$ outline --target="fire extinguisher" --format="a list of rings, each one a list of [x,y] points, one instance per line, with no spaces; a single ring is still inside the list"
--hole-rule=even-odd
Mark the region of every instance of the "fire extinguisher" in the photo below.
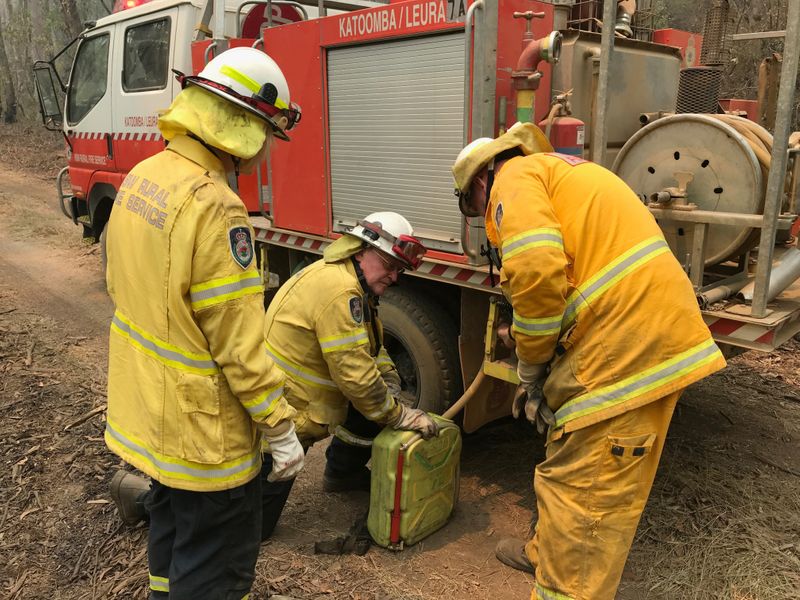
[[[583,153],[585,138],[585,123],[569,114],[569,103],[566,95],[556,98],[547,118],[537,124],[544,131],[555,151],[559,153],[583,158]]]

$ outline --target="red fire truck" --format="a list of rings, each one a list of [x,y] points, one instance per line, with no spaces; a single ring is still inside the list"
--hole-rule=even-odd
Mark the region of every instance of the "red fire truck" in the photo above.
[[[298,268],[316,259],[330,241],[371,211],[391,210],[403,213],[430,250],[421,268],[387,293],[381,306],[389,351],[398,366],[406,392],[422,407],[441,412],[482,369],[492,376],[463,416],[466,431],[508,413],[513,375],[492,343],[497,287],[486,261],[483,222],[462,218],[454,198],[450,165],[467,140],[495,135],[518,120],[542,122],[558,151],[583,153],[620,171],[645,202],[655,201],[654,211],[701,297],[730,287],[733,291],[710,302],[703,313],[718,340],[729,348],[772,350],[800,329],[800,302],[786,290],[769,298],[769,308],[758,306],[773,268],[772,245],[753,268],[759,230],[772,235],[791,226],[794,204],[780,198],[777,209],[770,202],[762,173],[744,135],[725,122],[703,115],[669,115],[675,110],[682,58],[679,49],[650,42],[652,31],[635,20],[627,38],[597,33],[602,0],[344,0],[282,1],[120,0],[119,11],[92,24],[79,36],[62,112],[57,90],[62,82],[51,61],[35,68],[44,122],[64,130],[70,163],[58,176],[58,195],[65,215],[83,227],[85,235],[102,240],[117,188],[132,165],[165,147],[156,118],[180,90],[171,70],[197,73],[212,56],[227,47],[247,45],[263,49],[279,63],[303,112],[290,144],[277,143],[271,157],[254,176],[239,178],[240,193],[251,215],[267,290],[275,289]],[[707,153],[720,138],[732,147],[730,160],[717,145],[710,170],[681,162]],[[671,174],[676,171],[698,171],[683,197]],[[757,285],[752,303],[732,300],[745,281]],[[724,202],[738,185],[757,200]],[[642,178],[640,170],[649,168],[660,175]],[[691,204],[696,210],[674,210],[678,204]]]

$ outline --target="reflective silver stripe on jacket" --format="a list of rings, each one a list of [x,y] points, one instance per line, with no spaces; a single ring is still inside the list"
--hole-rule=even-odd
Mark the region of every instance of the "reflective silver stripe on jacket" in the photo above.
[[[369,339],[366,330],[362,330],[354,334],[349,334],[341,337],[335,336],[325,338],[325,341],[319,339],[319,344],[322,352],[326,352],[339,348],[343,349],[358,345],[362,342],[368,342]]]
[[[168,348],[144,336],[133,327],[124,321],[115,313],[111,323],[132,340],[144,349],[148,350],[163,359],[179,363],[192,368],[206,370],[218,370],[218,366],[216,362],[211,359],[206,360],[194,359],[176,350]]]
[[[619,384],[615,384],[583,395],[569,401],[555,412],[557,427],[574,418],[613,406],[631,397],[636,397],[636,392],[645,393],[646,388],[655,389],[682,375],[689,373],[714,357],[721,354],[713,340],[709,339],[693,348],[642,373],[631,376]]]
[[[301,369],[291,364],[270,349],[267,344],[266,352],[279,367],[285,372],[295,376],[297,379],[335,390],[339,389],[332,380],[323,378]]]
[[[190,292],[191,302],[195,303],[212,298],[225,295],[250,288],[262,288],[260,276],[256,271],[252,275],[240,280],[231,282],[221,285],[200,291]]]
[[[256,404],[251,405],[247,403],[243,403],[249,414],[253,417],[265,417],[272,413],[277,403],[283,395],[284,391],[283,384],[275,388],[264,393],[261,398],[257,398],[253,400]]]
[[[597,279],[588,281],[586,287],[580,287],[570,296],[574,296],[568,303],[565,309],[563,320],[562,329],[566,330],[583,307],[595,299],[594,296],[599,296],[606,286],[610,287],[615,281],[624,277],[626,271],[639,263],[643,264],[664,251],[669,251],[669,246],[663,238],[659,238],[648,243],[615,264],[611,260],[611,267]]]
[[[214,467],[206,469],[193,467],[185,463],[178,463],[161,459],[155,456],[150,450],[127,438],[121,433],[115,430],[112,424],[107,421],[106,426],[106,432],[109,436],[132,452],[143,458],[153,465],[158,471],[175,476],[183,476],[194,481],[210,481],[229,478],[246,473],[258,467],[260,456],[257,452],[238,463],[227,467]]]
[[[363,447],[371,447],[373,444],[373,439],[357,436],[340,425],[334,429],[334,436],[351,445]]]

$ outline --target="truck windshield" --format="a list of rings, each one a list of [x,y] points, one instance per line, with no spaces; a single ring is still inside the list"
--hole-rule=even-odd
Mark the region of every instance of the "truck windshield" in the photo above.
[[[109,39],[108,33],[91,37],[83,40],[79,47],[71,75],[68,92],[67,111],[67,120],[70,125],[74,125],[84,118],[105,94],[107,86]]]

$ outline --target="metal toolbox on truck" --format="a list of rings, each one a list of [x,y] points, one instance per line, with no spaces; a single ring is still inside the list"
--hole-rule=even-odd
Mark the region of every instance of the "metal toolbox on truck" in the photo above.
[[[394,430],[387,427],[373,441],[370,508],[367,522],[369,533],[378,545],[398,550],[418,542],[443,526],[449,518],[456,504],[459,490],[461,435],[459,427],[450,421],[434,416],[441,428],[438,437],[423,441],[415,432]]]

